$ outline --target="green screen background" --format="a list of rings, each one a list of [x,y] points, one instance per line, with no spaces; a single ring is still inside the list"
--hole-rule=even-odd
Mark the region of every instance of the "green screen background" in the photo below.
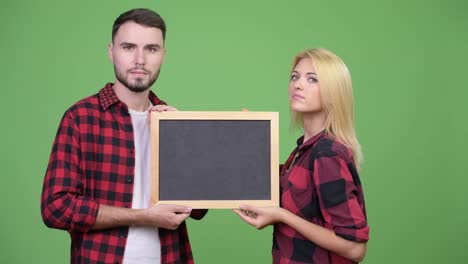
[[[67,232],[45,228],[40,216],[40,196],[43,178],[58,123],[64,111],[77,100],[96,92],[108,81],[113,80],[113,68],[106,54],[113,21],[122,12],[135,7],[150,7],[162,14],[168,25],[166,61],[159,79],[153,89],[160,97],[181,110],[236,111],[245,108],[255,111],[280,111],[280,160],[285,161],[300,131],[290,130],[287,97],[287,88],[291,59],[298,51],[308,47],[327,47],[344,59],[352,72],[356,105],[356,125],[365,156],[361,177],[365,191],[371,235],[365,263],[467,263],[468,183],[466,170],[468,141],[467,106],[468,2],[460,0],[330,1],[301,0],[279,1],[212,1],[204,0],[182,1],[55,1],[51,0],[35,1],[2,0],[0,11],[0,75],[2,83],[1,176],[0,263],[67,263],[69,259],[69,238]],[[211,210],[203,221],[188,220],[188,225],[195,258],[198,263],[270,263],[271,227],[259,231],[243,223],[231,210]]]

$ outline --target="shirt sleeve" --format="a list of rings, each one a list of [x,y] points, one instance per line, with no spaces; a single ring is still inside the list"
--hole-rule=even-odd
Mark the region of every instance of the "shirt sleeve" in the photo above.
[[[362,189],[358,181],[353,181],[353,176],[343,155],[346,154],[330,152],[332,153],[320,153],[315,160],[313,176],[317,191],[321,212],[325,221],[326,227],[331,229],[339,236],[345,239],[358,242],[366,242],[369,238],[369,229],[366,218],[362,194]]]
[[[52,149],[43,185],[41,200],[41,213],[44,222],[48,227],[67,230],[71,232],[85,232],[89,231],[96,221],[99,205],[95,202],[83,196],[83,180],[84,176],[80,166],[80,135],[78,127],[74,120],[73,116],[68,110],[61,121]]]

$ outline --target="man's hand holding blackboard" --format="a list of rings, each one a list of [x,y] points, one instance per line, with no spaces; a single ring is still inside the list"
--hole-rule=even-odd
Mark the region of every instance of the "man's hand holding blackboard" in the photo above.
[[[148,107],[147,111],[149,112],[154,111],[152,112],[156,112],[173,111],[177,111],[177,109],[175,107],[167,105],[156,105]]]
[[[176,205],[158,204],[150,208],[146,209],[145,215],[148,222],[147,224],[150,225],[171,230],[175,230],[185,219],[189,217],[192,210],[190,207]]]
[[[167,105],[155,105],[153,106],[149,106],[147,109],[148,114],[147,115],[147,123],[150,124],[151,118],[150,119],[151,112],[157,112],[174,111],[178,111],[175,107]]]

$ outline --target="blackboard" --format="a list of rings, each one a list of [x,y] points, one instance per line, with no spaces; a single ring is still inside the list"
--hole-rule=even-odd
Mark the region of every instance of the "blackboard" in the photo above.
[[[174,112],[151,113],[151,203],[177,204],[189,206],[193,208],[237,208],[241,202],[259,206],[279,206],[278,155],[278,112],[188,112],[178,111]]]

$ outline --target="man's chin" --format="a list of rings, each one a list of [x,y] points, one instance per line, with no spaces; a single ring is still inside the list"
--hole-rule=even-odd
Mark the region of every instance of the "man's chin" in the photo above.
[[[138,93],[144,92],[148,90],[149,88],[149,86],[127,86],[128,89],[133,92]]]
[[[136,93],[139,93],[147,91],[150,87],[149,83],[135,82],[133,83],[128,83],[128,85],[126,85],[129,90]]]
[[[129,90],[135,93],[141,93],[149,90],[152,85],[153,85],[157,78],[157,75],[155,79],[139,78],[134,78],[136,79],[130,78],[121,78],[121,76],[117,74],[116,73],[116,77],[119,82]]]

